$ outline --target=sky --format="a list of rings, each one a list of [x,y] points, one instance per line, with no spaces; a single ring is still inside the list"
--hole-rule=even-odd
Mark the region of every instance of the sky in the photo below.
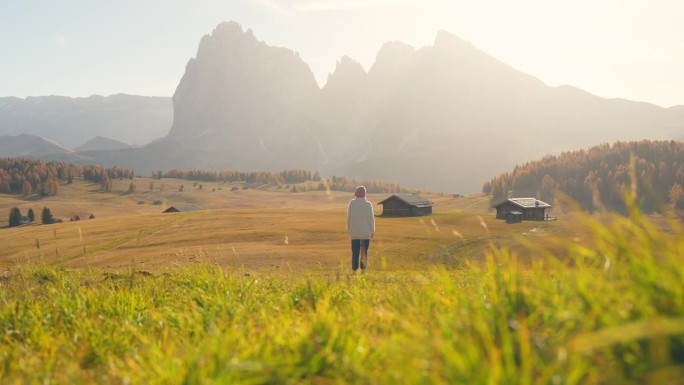
[[[418,48],[432,44],[438,31],[445,30],[462,38],[494,57],[553,86],[569,84],[603,97],[616,97],[648,102],[665,107],[684,104],[684,1],[680,0],[450,0],[61,0],[0,0],[0,96],[25,96],[59,95],[77,97],[122,93],[143,95],[172,96],[182,76],[188,59],[195,56],[200,39],[223,21],[236,21],[269,45],[286,47],[298,52],[322,86],[340,58],[346,54],[369,69],[383,43],[398,40]]]

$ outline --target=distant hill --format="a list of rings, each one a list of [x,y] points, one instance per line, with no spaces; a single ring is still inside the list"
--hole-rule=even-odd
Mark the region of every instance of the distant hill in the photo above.
[[[100,136],[96,136],[85,143],[81,145],[74,148],[74,151],[81,152],[88,151],[101,150],[105,150],[107,151],[123,149],[131,147],[129,144],[119,141],[113,139],[107,138]]]
[[[73,151],[52,140],[32,135],[22,134],[17,136],[8,135],[0,136],[0,157],[8,157],[25,156],[40,157],[48,155],[61,154],[72,154]]]
[[[96,95],[85,98],[74,98],[59,96],[42,96],[23,99],[12,97],[0,97],[0,135],[32,134],[49,138],[69,147],[75,147],[96,136],[102,136],[133,144],[142,145],[167,134],[173,120],[173,112],[170,97],[148,97],[119,94],[105,97]]]
[[[555,191],[559,191],[571,197],[586,210],[593,210],[600,206],[619,211],[625,211],[624,193],[635,186],[638,194],[638,203],[645,212],[652,212],[672,204],[684,210],[684,142],[666,141],[639,141],[637,142],[618,142],[612,145],[604,144],[585,150],[565,152],[557,156],[547,156],[542,159],[517,166],[512,171],[500,175],[485,183],[483,191],[492,194],[494,203],[509,197],[535,197],[551,202]]]

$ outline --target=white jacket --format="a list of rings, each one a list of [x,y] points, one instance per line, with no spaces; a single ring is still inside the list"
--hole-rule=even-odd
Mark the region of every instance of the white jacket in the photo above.
[[[348,233],[352,239],[370,239],[375,231],[375,219],[372,204],[364,198],[356,197],[349,202],[347,220],[347,229]]]

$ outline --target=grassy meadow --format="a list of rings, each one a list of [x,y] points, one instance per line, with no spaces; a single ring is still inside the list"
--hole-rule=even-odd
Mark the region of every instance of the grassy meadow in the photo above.
[[[371,245],[369,272],[351,275],[344,223],[349,194],[318,192],[291,193],[274,188],[232,191],[209,184],[191,190],[187,182],[165,181],[166,186],[184,182],[184,193],[140,191],[124,193],[129,181],[120,181],[119,192],[101,193],[85,182],[63,187],[58,196],[36,202],[0,195],[0,207],[50,207],[56,217],[93,212],[96,219],[50,225],[32,225],[0,230],[2,274],[0,278],[0,383],[225,384],[241,383],[380,384],[684,384],[684,235],[679,221],[643,216],[636,209],[627,217],[556,212],[558,222],[507,224],[494,220],[483,195],[459,198],[433,196],[435,215],[419,218],[377,218],[378,233]],[[204,211],[161,215],[159,205],[136,204],[142,200],[164,199],[166,205],[198,204]],[[369,196],[375,203],[384,197]]]
[[[0,208],[18,206],[24,214],[32,207],[38,219],[43,206],[49,207],[55,217],[62,217],[67,222],[53,225],[29,225],[0,231],[0,243],[6,246],[0,252],[0,269],[11,269],[20,266],[48,264],[74,268],[130,269],[145,270],[209,261],[225,266],[255,270],[269,269],[302,272],[348,271],[349,263],[349,243],[345,228],[347,202],[353,197],[350,193],[315,191],[295,193],[271,187],[231,190],[231,186],[218,183],[204,183],[201,189],[188,181],[135,179],[136,193],[127,193],[129,180],[117,181],[114,192],[102,193],[97,185],[80,182],[62,186],[59,195],[36,201],[0,195]],[[370,252],[371,263],[386,270],[402,269],[439,263],[459,264],[466,258],[479,259],[490,241],[518,245],[521,238],[536,238],[545,242],[544,233],[566,231],[572,222],[523,223],[513,226],[494,220],[487,196],[455,197],[429,196],[435,203],[434,216],[418,218],[377,218],[377,233]],[[161,214],[166,207],[192,205],[203,209],[190,212]],[[371,201],[377,203],[388,195],[368,195]],[[68,223],[68,219],[78,214],[83,220]],[[149,191],[149,183],[155,183],[155,190]],[[381,213],[382,207],[375,205],[376,214]],[[92,212],[96,219],[87,219]],[[184,192],[177,191],[182,183]]]

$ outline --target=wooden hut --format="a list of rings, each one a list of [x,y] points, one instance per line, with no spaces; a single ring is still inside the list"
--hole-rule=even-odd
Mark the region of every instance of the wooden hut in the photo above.
[[[508,222],[519,222],[523,220],[546,220],[546,215],[545,210],[551,208],[551,205],[535,198],[510,198],[493,206],[497,209],[496,218],[499,219],[504,219]]]
[[[190,206],[172,206],[163,211],[162,213],[169,213],[184,212],[200,210],[200,208],[199,207],[192,205],[188,205]]]
[[[432,210],[433,202],[429,201],[418,194],[395,194],[378,203],[379,205],[383,205],[383,216],[409,216],[432,215]]]

